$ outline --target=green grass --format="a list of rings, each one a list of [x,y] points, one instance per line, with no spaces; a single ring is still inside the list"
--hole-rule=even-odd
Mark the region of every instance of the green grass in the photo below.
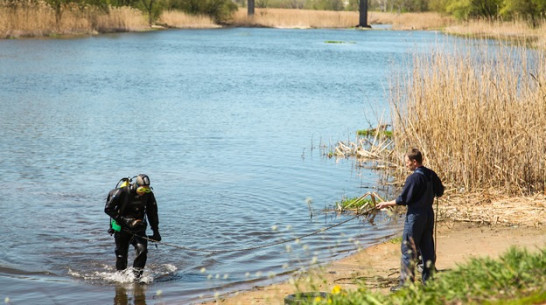
[[[367,129],[366,129],[362,129],[364,130],[358,130],[357,133],[358,136],[367,137],[375,137],[376,135],[382,137],[390,139],[392,139],[393,135],[392,131],[388,130]]]
[[[395,244],[400,244],[402,241],[402,236],[397,236],[399,237],[392,238],[387,241],[388,243]]]
[[[426,286],[418,285],[411,285],[395,293],[385,294],[370,291],[363,284],[356,291],[343,291],[328,300],[315,300],[307,302],[303,302],[299,304],[325,304],[338,305],[361,304],[461,304],[541,304],[546,302],[546,247],[533,253],[513,247],[499,258],[495,260],[488,258],[475,258],[453,270],[438,273],[435,279]]]
[[[359,200],[357,200],[361,197],[355,197],[351,198],[347,198],[335,203],[336,208],[347,209],[353,209],[360,208],[363,206],[368,205],[372,205],[373,203],[372,199],[370,198],[363,198]]]
[[[330,44],[353,44],[356,42],[350,42],[340,41],[332,40],[328,40],[326,41],[325,42],[325,43]]]

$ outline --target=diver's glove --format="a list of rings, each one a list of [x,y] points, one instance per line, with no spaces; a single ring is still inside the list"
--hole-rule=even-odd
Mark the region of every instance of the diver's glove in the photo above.
[[[159,241],[157,242],[161,241],[161,236],[158,230],[156,229],[157,230],[153,230],[153,235],[147,236],[154,241]]]

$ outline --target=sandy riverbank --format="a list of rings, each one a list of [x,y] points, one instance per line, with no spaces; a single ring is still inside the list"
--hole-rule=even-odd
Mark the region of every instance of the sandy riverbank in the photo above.
[[[512,246],[524,247],[531,250],[546,246],[546,228],[541,220],[545,217],[546,205],[545,197],[541,195],[533,198],[520,198],[512,200],[500,199],[494,200],[480,207],[475,201],[467,201],[466,205],[472,205],[472,208],[462,205],[458,207],[466,217],[455,221],[440,217],[437,230],[438,253],[437,266],[438,270],[449,270],[465,262],[472,257],[480,257],[484,256],[495,257],[503,253]],[[389,288],[397,283],[399,271],[400,251],[400,242],[386,242],[362,250],[353,255],[325,266],[323,269],[313,272],[321,291],[330,291],[336,284],[347,290],[355,289],[358,281],[365,281],[368,288],[388,294]],[[288,282],[284,282],[264,287],[257,287],[251,290],[238,292],[232,295],[222,296],[215,301],[202,304],[210,305],[214,304],[233,305],[239,304],[250,305],[280,305],[284,304],[284,297],[296,291],[295,286]],[[512,222],[497,221],[503,217],[491,211],[499,211],[511,207]],[[518,202],[518,209],[528,216],[514,215],[512,206],[514,202]],[[447,204],[440,208],[440,212],[454,209],[453,203],[458,202],[453,200],[452,204]],[[489,214],[496,221],[490,222],[478,215]],[[451,214],[451,218],[457,218],[456,214]],[[501,215],[506,215],[508,211],[504,211]]]

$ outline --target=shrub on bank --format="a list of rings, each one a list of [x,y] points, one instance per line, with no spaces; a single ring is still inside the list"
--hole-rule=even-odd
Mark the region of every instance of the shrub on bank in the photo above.
[[[307,304],[320,305],[324,304],[337,305],[364,304],[388,305],[393,304],[481,304],[485,303],[494,304],[536,304],[546,301],[546,247],[534,252],[530,252],[524,249],[511,248],[499,258],[494,260],[490,258],[475,258],[455,269],[437,273],[434,279],[426,286],[418,284],[410,285],[397,292],[386,295],[372,292],[362,285],[355,291],[342,291],[337,285],[328,297],[303,300],[298,304]]]

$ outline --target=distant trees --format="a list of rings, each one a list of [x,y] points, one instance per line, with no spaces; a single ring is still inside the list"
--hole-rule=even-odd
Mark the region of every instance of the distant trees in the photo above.
[[[369,10],[385,11],[402,13],[405,12],[414,12],[435,11],[452,15],[459,19],[465,20],[475,18],[501,18],[508,20],[517,18],[531,21],[534,25],[538,24],[539,20],[546,18],[546,0],[368,0],[368,6]],[[361,3],[360,0],[232,0],[243,6],[251,1],[259,8],[290,8],[322,10],[343,10],[358,11]]]
[[[501,18],[505,20],[520,19],[529,20],[533,26],[538,25],[538,21],[542,18],[546,18],[546,0],[449,0],[441,2],[437,2],[436,10],[443,11],[452,14],[457,18],[465,20],[475,18]]]
[[[90,8],[98,8],[108,13],[110,7],[122,7],[124,6],[139,9],[147,15],[149,24],[152,25],[164,9],[177,9],[192,14],[209,15],[216,23],[223,23],[229,20],[238,7],[232,0],[0,0],[0,5],[15,10],[28,4],[41,2],[47,4],[55,13],[55,19],[58,26],[60,24],[64,11],[69,8],[79,8],[83,9]]]
[[[158,1],[160,0],[142,0],[138,2],[137,1],[135,7],[147,13],[148,17],[148,24],[151,26],[156,19],[158,18],[161,13],[163,4],[165,3]]]
[[[0,5],[15,10],[19,7],[38,2],[47,3],[54,11],[57,24],[60,24],[64,9],[78,7],[83,9],[91,7],[100,9],[107,12],[110,7],[119,7],[124,6],[136,8],[144,12],[148,17],[149,25],[153,24],[164,9],[180,10],[190,14],[208,15],[216,22],[221,24],[227,22],[238,8],[248,6],[249,13],[254,11],[254,7],[259,8],[280,8],[299,9],[332,10],[336,11],[345,10],[359,11],[360,0],[0,0]],[[367,1],[369,10],[387,11],[400,13],[407,12],[435,11],[450,14],[462,20],[466,20],[474,18],[500,18],[504,20],[519,19],[529,20],[532,25],[536,26],[546,18],[546,0],[362,0]]]
[[[504,0],[504,5],[500,8],[499,12],[501,16],[506,17],[512,18],[517,17],[525,19],[530,20],[533,26],[537,26],[540,19],[542,18],[546,18],[546,0]]]
[[[333,10],[338,11],[342,10],[353,11],[358,11],[361,3],[360,0],[255,0],[256,7],[263,8],[286,8],[301,9],[326,10]],[[434,0],[368,0],[369,8],[382,11],[395,11],[399,12],[420,11],[428,11],[428,2]],[[240,4],[240,0],[233,0],[235,1]]]
[[[328,10],[339,11],[344,10],[344,4],[342,0],[307,0],[304,4],[303,8],[307,9],[320,10]]]
[[[69,6],[74,5],[79,7],[83,9],[84,8],[89,6],[93,6],[105,11],[109,11],[108,10],[109,5],[107,1],[103,0],[44,0],[44,2],[48,4],[55,12],[55,19],[57,26],[59,26],[64,10]],[[23,0],[17,1],[19,0],[8,0],[12,3],[16,3],[18,2],[23,3],[28,1]],[[32,2],[37,2],[36,0]]]
[[[463,0],[453,1],[453,0],[448,2],[446,8],[445,6],[445,11],[452,14],[459,19],[466,19],[480,17],[491,18],[499,16],[499,8],[501,7],[503,0]]]
[[[167,7],[170,9],[175,9],[180,10],[186,12],[190,14],[198,14],[207,15],[211,17],[214,21],[218,23],[222,23],[226,22],[237,9],[237,5],[231,0],[157,0],[160,1],[167,1]]]

